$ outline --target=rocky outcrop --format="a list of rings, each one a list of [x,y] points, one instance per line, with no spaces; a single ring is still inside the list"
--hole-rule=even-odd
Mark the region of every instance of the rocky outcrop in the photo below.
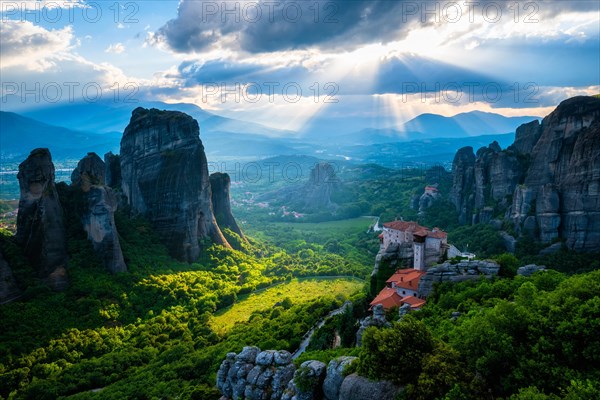
[[[497,276],[500,268],[499,264],[492,261],[475,260],[463,261],[454,264],[450,262],[446,262],[437,266],[432,267],[427,270],[426,274],[421,277],[418,289],[419,295],[425,297],[429,296],[432,291],[435,283],[448,282],[460,282],[468,280],[480,279],[481,277],[490,278]]]
[[[362,339],[364,332],[367,328],[372,326],[379,327],[389,327],[392,325],[387,321],[384,308],[382,304],[378,304],[373,307],[372,315],[371,315],[360,321],[360,327],[356,335],[356,344],[359,348],[362,344]]]
[[[453,184],[449,195],[449,199],[455,206],[459,215],[459,223],[464,224],[470,222],[474,205],[475,177],[475,155],[472,147],[468,146],[458,150],[453,161],[452,173],[453,175]]]
[[[488,205],[493,204],[504,210],[510,206],[515,188],[522,180],[524,167],[521,158],[513,152],[502,151],[497,142],[493,142],[487,147],[483,147],[478,150],[475,158],[470,147],[465,147],[458,151],[453,163],[453,169],[454,173],[450,199],[455,206],[459,215],[459,222],[463,224],[472,223],[488,223],[493,217],[494,209]]]
[[[276,351],[272,350],[262,351],[256,347],[244,347],[240,354],[228,353],[217,372],[217,387],[222,394],[221,400],[331,400],[374,399],[380,400],[393,399],[392,393],[398,393],[398,388],[388,382],[374,382],[353,374],[346,377],[344,371],[357,357],[339,357],[330,361],[328,365],[320,361],[310,360],[302,363],[297,370],[292,361],[291,354],[286,351]],[[380,397],[357,397],[357,392],[363,395],[368,392],[372,392],[371,396]],[[360,384],[369,388],[366,392],[356,386]]]
[[[393,400],[402,392],[402,388],[399,387],[388,381],[373,381],[355,374],[351,374],[344,379],[340,389],[340,400],[382,400],[386,399]]]
[[[212,201],[213,211],[218,225],[221,229],[226,228],[230,229],[244,239],[244,235],[233,216],[231,209],[230,190],[230,176],[226,173],[217,172],[210,175],[210,183],[212,194]]]
[[[453,186],[449,197],[459,213],[460,222],[464,224],[489,221],[490,216],[485,207],[493,207],[494,212],[501,213],[511,220],[517,233],[531,236],[546,244],[557,239],[563,240],[568,248],[580,251],[600,251],[600,98],[579,96],[564,101],[540,123],[536,121],[523,125],[517,129],[515,141],[507,150],[502,151],[495,145],[480,149],[474,158],[471,148],[467,147],[458,151],[453,164]]]
[[[305,209],[317,210],[328,209],[334,209],[337,207],[331,200],[332,193],[337,189],[339,182],[334,167],[330,164],[326,162],[322,162],[315,165],[315,167],[311,170],[308,182],[304,186],[302,197],[305,205]]]
[[[539,266],[534,264],[530,264],[524,266],[517,269],[517,275],[519,275],[528,277],[532,275],[536,272],[546,270],[546,267],[542,265],[543,266]]]
[[[559,238],[564,240],[568,248],[583,251],[598,251],[600,247],[600,99],[580,96],[566,100],[559,105],[551,114],[544,118],[539,128],[539,137],[531,152],[531,161],[523,185],[516,189],[510,215],[517,231],[530,233],[544,243]]]
[[[345,378],[344,374],[344,370],[358,358],[356,357],[343,356],[330,361],[327,367],[326,377],[323,383],[323,392],[326,400],[340,400],[340,392],[341,386]]]
[[[0,304],[7,303],[16,299],[20,296],[20,291],[17,285],[15,280],[11,269],[9,265],[6,261],[1,251],[0,252]]]
[[[115,155],[111,152],[105,154],[104,158],[105,168],[105,184],[112,188],[121,188],[121,176],[120,157],[119,155]]]
[[[37,272],[39,277],[43,279],[55,290],[61,290],[65,288],[68,280],[66,271],[67,259],[66,241],[63,212],[55,185],[55,170],[49,149],[34,149],[24,162],[19,165],[18,177],[20,188],[19,210],[17,220],[17,232],[15,238],[22,247],[25,254]]]
[[[130,123],[126,128],[121,142],[120,161],[123,192],[126,196],[132,213],[145,215],[174,258],[190,262],[195,261],[200,253],[199,240],[208,239],[215,243],[229,246],[222,234],[215,219],[211,203],[211,193],[207,162],[203,146],[200,140],[198,122],[191,117],[180,112],[138,108],[133,111]]]
[[[423,215],[426,211],[429,208],[433,205],[435,201],[441,197],[436,187],[428,186],[418,200],[418,207],[417,207],[419,215]]]
[[[541,126],[539,120],[535,120],[531,122],[524,124],[520,126],[516,129],[515,141],[509,148],[509,150],[513,150],[517,153],[522,154],[530,154],[539,139],[542,132]]]
[[[96,153],[89,153],[78,164],[72,175],[72,185],[82,191],[85,204],[82,217],[83,227],[97,254],[101,258],[106,269],[113,273],[123,272],[127,271],[120,244],[114,217],[118,202],[115,194],[111,188],[105,185],[105,164]]]
[[[323,384],[328,366],[322,362],[314,360],[310,360],[302,363],[300,367],[296,371],[293,378],[289,383],[287,388],[280,400],[310,400],[323,399]]]
[[[290,353],[286,351],[262,351],[256,347],[244,347],[240,354],[229,353],[221,365],[217,374],[217,386],[225,399],[280,400],[289,383],[292,379],[296,370]]]

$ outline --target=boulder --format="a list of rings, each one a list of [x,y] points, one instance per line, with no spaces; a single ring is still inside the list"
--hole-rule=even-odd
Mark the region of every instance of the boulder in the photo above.
[[[394,400],[398,394],[402,392],[403,389],[387,381],[371,381],[368,379],[355,374],[351,374],[345,378],[340,388],[339,400]]]
[[[517,273],[517,275],[525,276],[528,277],[532,275],[536,272],[543,270],[547,269],[546,268],[545,266],[539,266],[534,264],[531,264],[518,268]]]
[[[339,392],[344,378],[343,371],[358,357],[339,357],[330,361],[328,365],[325,379],[323,385],[323,391],[326,400],[339,400]]]

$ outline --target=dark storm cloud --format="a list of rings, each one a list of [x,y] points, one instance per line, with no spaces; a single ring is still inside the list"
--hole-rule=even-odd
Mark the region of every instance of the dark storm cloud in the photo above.
[[[314,47],[334,48],[343,46],[346,50],[366,43],[385,42],[402,38],[412,29],[424,25],[452,23],[456,17],[456,11],[460,10],[460,19],[469,19],[472,13],[481,23],[481,17],[485,15],[484,23],[493,23],[499,9],[502,20],[517,20],[522,24],[526,18],[531,23],[543,23],[544,19],[568,11],[597,11],[600,3],[596,1],[522,1],[517,3],[495,0],[480,0],[469,5],[464,1],[359,0],[300,1],[296,0],[219,1],[198,0],[181,0],[176,18],[169,21],[155,33],[155,39],[164,41],[173,51],[185,53],[204,50],[222,41],[225,36],[229,38],[228,45],[234,50],[242,50],[254,53]]]

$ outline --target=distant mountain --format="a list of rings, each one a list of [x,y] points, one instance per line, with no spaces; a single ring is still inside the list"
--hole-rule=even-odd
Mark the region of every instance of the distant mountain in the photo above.
[[[71,129],[98,132],[122,132],[129,122],[133,110],[138,107],[151,108],[156,108],[160,110],[181,111],[191,116],[199,122],[201,130],[200,134],[202,139],[205,132],[222,131],[264,135],[265,136],[294,136],[295,132],[274,129],[260,124],[223,117],[209,112],[193,104],[186,103],[142,102],[128,103],[120,102],[101,101],[97,102],[82,102],[63,104],[22,111],[18,113],[54,125],[61,126]]]
[[[379,143],[364,145],[342,145],[329,148],[321,157],[333,160],[349,160],[355,163],[366,164],[377,164],[389,168],[413,168],[422,165],[442,165],[446,167],[450,166],[457,150],[465,146],[470,146],[477,149],[487,145],[496,140],[503,149],[513,143],[515,137],[513,133],[495,135],[486,135],[457,138],[435,138],[402,142]]]
[[[509,133],[514,133],[517,127],[522,124],[530,122],[535,119],[542,119],[539,117],[530,116],[520,117],[506,117],[498,114],[478,111],[458,114],[451,117],[446,117],[435,114],[422,114],[404,124],[401,131],[408,132],[417,132],[422,135],[419,139],[438,137],[437,138],[447,137],[450,138]],[[410,139],[418,139],[411,134],[409,134]]]
[[[304,140],[319,140],[320,144],[343,143],[349,145],[364,145],[399,142],[438,138],[459,138],[486,135],[492,135],[514,133],[517,127],[524,123],[540,118],[535,116],[515,117],[506,117],[499,114],[476,111],[466,113],[462,113],[451,117],[447,117],[435,114],[422,114],[397,127],[379,128],[381,129],[367,128],[351,131],[344,131],[343,128],[323,130],[317,124],[313,124],[311,131],[305,133]],[[360,125],[355,123],[355,127]]]
[[[0,111],[0,150],[3,160],[22,160],[27,157],[32,149],[40,147],[50,148],[54,159],[80,158],[88,152],[94,151],[101,155],[109,151],[118,152],[121,133],[115,132],[110,132],[99,134],[69,129],[40,122],[14,113]]]

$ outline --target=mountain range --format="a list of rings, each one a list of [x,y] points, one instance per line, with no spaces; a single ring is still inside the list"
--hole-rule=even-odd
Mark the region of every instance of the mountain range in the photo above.
[[[449,162],[457,149],[465,145],[489,144],[493,140],[498,140],[501,145],[510,144],[514,136],[499,136],[503,134],[514,134],[516,127],[539,117],[507,117],[497,114],[474,111],[449,117],[433,114],[422,114],[396,128],[373,129],[357,123],[353,132],[329,130],[325,133],[316,127],[310,132],[301,133],[273,128],[259,124],[220,116],[205,110],[193,104],[181,103],[147,102],[131,104],[104,102],[90,103],[71,103],[23,110],[18,113],[0,111],[0,126],[2,133],[0,140],[0,152],[4,160],[23,158],[32,147],[49,147],[56,159],[78,157],[90,151],[101,153],[117,150],[121,135],[130,118],[132,109],[138,106],[167,110],[178,110],[189,114],[199,122],[202,140],[208,157],[213,160],[262,158],[279,155],[305,154],[328,158],[378,162],[378,146],[383,145],[394,157],[425,158],[435,154],[446,153]]]

